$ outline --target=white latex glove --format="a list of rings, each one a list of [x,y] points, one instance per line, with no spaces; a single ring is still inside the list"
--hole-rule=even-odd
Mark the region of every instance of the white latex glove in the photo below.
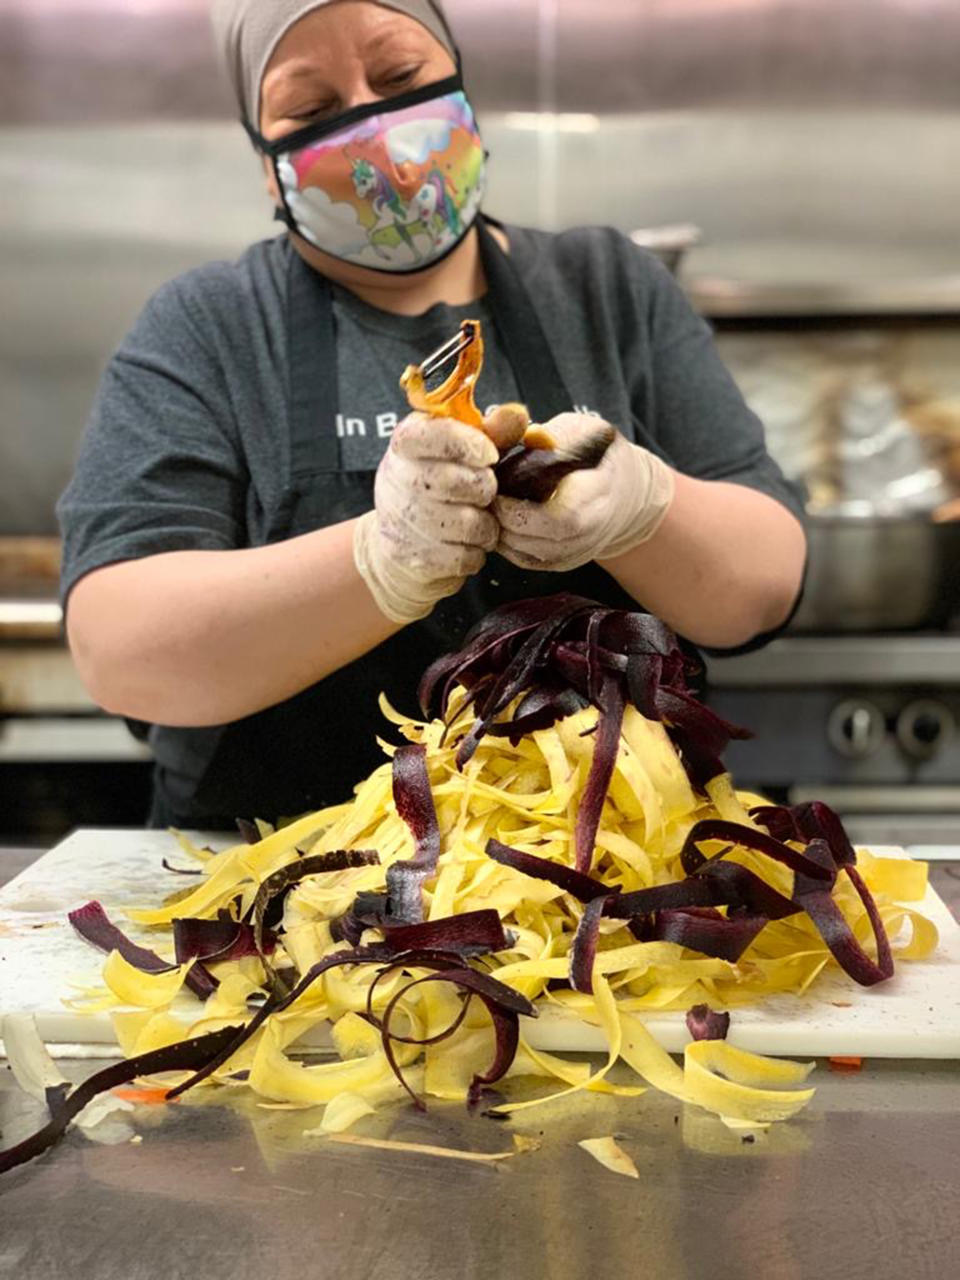
[[[399,424],[377,471],[374,490],[375,508],[357,521],[354,537],[354,561],[382,613],[395,622],[410,622],[426,616],[439,599],[456,593],[466,578],[481,569],[487,553],[495,547],[500,529],[488,508],[497,492],[493,468],[498,458],[496,446],[481,431],[455,421],[414,413]]]
[[[542,504],[503,496],[497,498],[492,508],[501,528],[497,549],[509,561],[522,568],[568,572],[593,560],[609,559],[623,554],[652,537],[666,514],[674,495],[674,473],[667,465],[643,447],[629,443],[619,431],[597,468],[573,472],[562,480],[553,495]],[[560,448],[568,447],[582,432],[597,428],[596,418],[567,412],[542,425]]]

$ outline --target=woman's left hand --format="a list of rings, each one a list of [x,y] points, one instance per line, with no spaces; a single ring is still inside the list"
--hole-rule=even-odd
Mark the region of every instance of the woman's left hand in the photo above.
[[[501,527],[497,551],[520,568],[566,572],[594,560],[612,559],[631,550],[654,535],[670,505],[674,494],[674,472],[650,451],[628,442],[619,431],[597,468],[573,472],[563,479],[552,496],[542,504],[500,495],[491,508]],[[566,412],[542,425],[560,448],[569,448],[579,435],[596,429],[597,418]]]

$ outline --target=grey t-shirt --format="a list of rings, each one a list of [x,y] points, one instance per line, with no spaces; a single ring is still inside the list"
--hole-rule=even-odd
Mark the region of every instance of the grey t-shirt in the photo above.
[[[105,371],[71,481],[58,507],[64,537],[63,598],[83,575],[108,563],[178,549],[231,549],[263,544],[290,483],[286,286],[291,244],[285,236],[254,245],[237,263],[215,262],[176,278],[153,296]],[[600,415],[689,475],[737,482],[769,494],[799,515],[800,499],[765,450],[763,431],[716,354],[709,330],[660,262],[614,230],[588,227],[556,235],[509,227],[510,254],[528,291],[573,401],[570,407]],[[405,365],[420,361],[471,316],[485,321],[486,361],[476,396],[481,407],[519,398],[507,353],[500,349],[485,298],[466,306],[436,305],[417,318],[386,314],[334,288],[340,409],[336,424],[317,423],[317,431],[336,430],[342,470],[373,471],[407,405],[397,380]]]

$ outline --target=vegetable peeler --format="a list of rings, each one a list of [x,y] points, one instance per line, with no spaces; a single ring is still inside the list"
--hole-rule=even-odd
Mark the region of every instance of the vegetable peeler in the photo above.
[[[484,349],[480,321],[464,319],[457,334],[438,348],[419,365],[408,365],[399,382],[412,408],[436,416],[448,417],[478,428],[483,429],[483,416],[475,403],[474,390],[482,368]],[[455,367],[438,387],[429,391],[427,382],[455,361]]]

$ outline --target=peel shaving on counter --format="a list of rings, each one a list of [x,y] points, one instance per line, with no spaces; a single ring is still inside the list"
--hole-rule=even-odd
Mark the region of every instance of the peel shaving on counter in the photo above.
[[[110,1010],[125,1060],[69,1091],[50,1091],[50,1124],[0,1157],[1,1171],[45,1150],[96,1093],[162,1071],[165,1101],[199,1086],[250,1090],[266,1103],[325,1108],[319,1132],[335,1135],[390,1102],[457,1099],[501,1117],[580,1092],[636,1096],[650,1086],[738,1125],[762,1126],[791,1117],[809,1101],[808,1066],[764,1057],[726,1043],[731,1010],[775,993],[806,993],[828,966],[867,986],[890,978],[897,958],[922,959],[937,947],[937,928],[907,904],[925,893],[925,865],[855,853],[836,815],[823,804],[776,807],[735,789],[720,759],[729,739],[745,732],[721,720],[692,695],[699,660],[658,620],[561,594],[507,605],[470,631],[461,650],[435,661],[420,683],[423,720],[410,721],[381,703],[406,743],[383,748],[390,759],[357,787],[353,799],[280,827],[244,823],[245,842],[215,854],[178,839],[203,874],[161,905],[129,912],[152,945],[133,942],[94,902],[70,914],[77,932],[106,953],[102,985],[72,1006]],[[547,1004],[602,1030],[609,1052],[599,1067],[535,1049],[523,1031]],[[644,1028],[643,1013],[685,1010],[691,1038],[679,1065]],[[339,1059],[308,1065],[291,1056],[299,1039],[324,1023]],[[511,1079],[542,1077],[543,1096],[510,1098]],[[632,1084],[608,1078],[619,1061],[633,1071]]]

